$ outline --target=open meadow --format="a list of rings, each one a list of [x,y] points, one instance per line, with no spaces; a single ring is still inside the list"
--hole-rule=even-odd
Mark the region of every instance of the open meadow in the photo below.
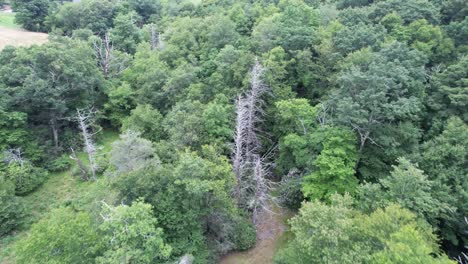
[[[17,46],[29,46],[35,44],[42,44],[47,42],[48,34],[35,32],[31,32],[21,29],[19,25],[15,24],[14,19],[14,14],[10,13],[0,12],[0,50],[8,45]]]

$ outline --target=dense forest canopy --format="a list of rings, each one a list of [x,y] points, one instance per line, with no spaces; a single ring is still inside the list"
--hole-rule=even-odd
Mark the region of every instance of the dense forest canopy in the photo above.
[[[292,236],[276,253],[274,263],[468,263],[468,125],[468,2],[461,0],[94,0],[71,2],[44,0],[12,0],[17,23],[27,30],[49,32],[49,42],[40,46],[3,48],[0,53],[0,237],[13,244],[10,258],[19,263],[216,263],[223,254],[252,248],[263,214],[273,203],[297,212],[289,222]],[[40,215],[31,212],[31,198],[51,177],[72,177],[79,182],[82,196],[54,202]],[[103,149],[100,145],[115,130],[120,136]]]

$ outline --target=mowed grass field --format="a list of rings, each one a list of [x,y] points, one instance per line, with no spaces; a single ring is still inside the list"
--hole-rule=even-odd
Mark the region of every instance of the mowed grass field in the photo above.
[[[19,25],[15,24],[14,19],[14,14],[12,13],[0,12],[0,50],[8,45],[17,46],[29,46],[35,44],[42,44],[46,42],[48,35],[44,33],[31,32],[21,29]]]
[[[15,15],[13,13],[1,12],[0,13],[0,26],[10,28],[19,28],[19,27],[16,23],[15,25],[14,19]]]

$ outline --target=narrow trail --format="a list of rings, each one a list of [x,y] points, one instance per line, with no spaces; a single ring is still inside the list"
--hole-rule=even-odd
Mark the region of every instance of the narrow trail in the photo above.
[[[246,251],[230,253],[221,258],[219,264],[266,264],[273,263],[274,256],[279,246],[284,243],[288,228],[286,221],[288,219],[292,216],[292,213],[286,209],[273,205],[271,211],[263,211],[261,218],[265,220],[258,226],[257,240],[256,245],[251,249]]]

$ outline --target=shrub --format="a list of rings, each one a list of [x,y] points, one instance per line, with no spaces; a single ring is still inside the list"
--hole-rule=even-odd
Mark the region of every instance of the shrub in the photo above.
[[[51,171],[64,171],[70,168],[72,164],[72,162],[68,155],[64,154],[50,162],[48,168]]]
[[[24,208],[21,202],[20,198],[15,196],[15,186],[13,182],[6,180],[2,177],[0,177],[0,236],[7,234],[19,226],[22,222],[22,218],[24,214]]]
[[[38,187],[47,179],[48,173],[46,170],[40,168],[34,167],[30,162],[24,162],[23,164],[13,163],[7,166],[5,172],[2,173],[6,179],[14,182],[15,188],[15,193],[18,195],[23,195],[28,193],[32,191]]]

